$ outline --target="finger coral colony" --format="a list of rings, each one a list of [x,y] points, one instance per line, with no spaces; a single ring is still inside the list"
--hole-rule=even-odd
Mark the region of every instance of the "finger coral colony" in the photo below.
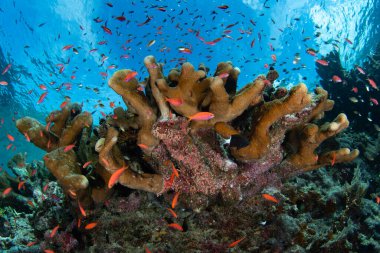
[[[346,148],[326,151],[318,147],[323,141],[347,128],[349,124],[345,114],[338,115],[334,121],[318,126],[315,121],[322,119],[325,112],[332,109],[334,102],[327,98],[327,92],[318,87],[312,95],[302,82],[288,91],[283,88],[273,90],[272,85],[278,74],[272,69],[266,76],[261,75],[240,90],[236,91],[240,70],[228,62],[219,63],[213,76],[207,76],[208,68],[201,64],[196,71],[191,63],[184,63],[181,70],[172,68],[167,77],[163,76],[162,67],[152,55],[143,59],[150,76],[141,84],[132,70],[118,70],[109,81],[109,86],[122,97],[127,109],[116,107],[112,116],[108,115],[94,128],[91,113],[81,111],[81,105],[69,102],[59,111],[54,111],[47,117],[45,126],[34,119],[27,117],[18,120],[16,124],[20,132],[27,135],[36,146],[49,152],[44,156],[45,164],[74,203],[80,203],[87,208],[106,200],[115,189],[108,186],[111,179],[126,187],[161,194],[179,192],[181,204],[197,210],[216,201],[237,202],[259,194],[264,187],[279,186],[283,179],[327,165],[351,161],[358,156],[359,151]],[[213,117],[189,120],[199,112],[206,112]],[[118,177],[111,176],[121,168],[125,168]]]

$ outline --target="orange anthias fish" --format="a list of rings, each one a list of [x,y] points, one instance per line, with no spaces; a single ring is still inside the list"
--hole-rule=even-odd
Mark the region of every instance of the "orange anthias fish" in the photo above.
[[[3,194],[3,197],[8,195],[12,190],[12,187],[9,187],[5,189],[2,194]]]
[[[141,144],[137,144],[137,146],[138,146],[142,149],[148,149],[149,147],[145,144],[139,143]]]
[[[127,168],[128,167],[123,167],[119,169],[114,172],[110,178],[109,182],[108,183],[108,188],[112,188],[117,181]]]
[[[262,197],[267,200],[275,203],[279,203],[279,200],[273,196],[268,194],[262,194]]]
[[[11,141],[13,142],[15,140],[13,136],[9,134],[7,134],[7,138]]]
[[[374,105],[379,105],[379,103],[377,99],[371,97],[370,100]]]
[[[369,77],[368,80],[369,83],[372,87],[373,88],[377,90],[378,90],[378,88],[375,82],[373,81],[375,80],[370,79]]]
[[[151,253],[151,251],[145,246],[144,245],[145,251],[145,253]]]
[[[332,77],[332,81],[335,83],[342,82],[342,80],[339,76],[335,75]]]
[[[86,217],[86,213],[79,201],[78,199],[78,206],[82,215],[85,217]]]
[[[49,249],[45,249],[44,252],[45,253],[55,253],[54,250]]]
[[[68,152],[69,151],[75,147],[75,144],[70,144],[72,145],[69,145],[64,148],[64,152]]]
[[[172,223],[167,225],[170,226],[168,227],[181,231],[183,231],[183,227],[177,223]]]
[[[326,66],[328,66],[328,62],[325,60],[324,60],[319,59],[315,61],[321,65]]]
[[[13,64],[8,64],[4,69],[1,74],[2,75],[3,75],[9,70],[12,65]]]
[[[172,200],[171,207],[174,209],[176,206],[178,201],[179,195],[181,193],[177,192],[173,198]]]
[[[223,73],[217,76],[222,79],[225,78],[226,78],[230,75],[227,73]]]
[[[124,80],[126,82],[128,82],[138,74],[136,71],[132,71],[134,72],[129,72],[126,76]]]
[[[62,50],[66,51],[67,50],[71,49],[73,46],[74,45],[67,45],[63,47]]]
[[[30,247],[36,244],[38,242],[36,241],[32,241],[34,242],[29,242],[25,245],[28,247]]]
[[[179,106],[183,104],[183,103],[182,99],[178,98],[166,98],[164,99],[172,105],[175,106]]]
[[[88,167],[92,162],[93,161],[89,161],[85,163],[82,168],[84,169]]]
[[[380,197],[378,196],[376,196],[376,203],[379,204],[380,204]]]
[[[43,102],[48,93],[49,92],[45,92],[42,94],[41,95],[38,101],[37,100],[37,104],[39,104]]]
[[[54,237],[58,230],[60,226],[58,224],[57,226],[53,228],[52,232],[51,232],[49,237],[51,238]]]
[[[233,242],[228,245],[228,248],[233,248],[234,247],[243,240],[245,239],[245,236]]]
[[[85,229],[88,230],[95,228],[97,226],[97,222],[92,222],[94,223],[90,223],[85,226]]]
[[[214,114],[209,112],[199,112],[189,117],[189,121],[193,120],[197,121],[208,120],[214,118]]]
[[[177,218],[177,215],[173,209],[169,208],[167,208],[167,209],[174,218]]]
[[[103,25],[101,26],[104,31],[109,34],[112,35],[112,31],[107,27]]]

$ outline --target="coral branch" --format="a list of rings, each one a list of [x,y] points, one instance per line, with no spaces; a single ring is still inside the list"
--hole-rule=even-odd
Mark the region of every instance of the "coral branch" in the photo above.
[[[182,71],[178,78],[178,85],[175,87],[170,87],[164,79],[157,80],[157,86],[164,96],[170,99],[180,99],[182,102],[182,104],[177,106],[171,105],[174,111],[184,116],[188,117],[198,112],[199,112],[199,106],[207,94],[211,79],[209,78],[205,78],[205,72],[202,70],[195,71],[193,65],[189,63],[184,63],[182,66]]]
[[[135,111],[138,116],[137,122],[139,126],[138,143],[146,145],[151,148],[158,144],[158,140],[152,135],[151,130],[153,125],[157,119],[156,115],[153,110],[150,106],[147,99],[143,94],[137,90],[138,86],[138,81],[134,78],[127,81],[125,80],[127,76],[132,71],[128,70],[122,70],[115,72],[109,82],[109,86],[118,94],[122,96],[124,102],[125,102],[129,109]]]
[[[111,173],[113,173],[119,169],[127,166],[120,151],[116,145],[118,137],[118,132],[115,128],[109,127],[103,148],[99,151],[99,160],[103,167]],[[164,183],[161,175],[144,173],[140,174],[137,173],[128,168],[124,172],[119,179],[119,183],[130,188],[135,189],[158,193],[163,190]]]
[[[300,84],[292,89],[288,95],[284,98],[265,103],[261,106],[253,124],[253,128],[251,132],[250,143],[248,146],[239,149],[235,148],[232,148],[232,153],[235,158],[241,160],[247,160],[258,159],[264,156],[268,151],[271,140],[269,132],[271,126],[282,117],[288,114],[299,112],[311,103],[311,96],[307,93],[307,89],[304,84]]]
[[[348,127],[349,123],[345,114],[340,114],[332,123],[326,123],[320,127],[314,124],[308,124],[299,129],[294,130],[291,136],[298,144],[298,151],[287,159],[293,165],[303,171],[309,171],[326,165],[330,165],[339,162],[347,162],[351,161],[357,157],[360,152],[357,150],[341,149],[337,151],[330,151],[319,156],[315,154],[315,151],[320,144],[326,139],[339,133]]]
[[[168,119],[170,110],[165,100],[165,98],[161,93],[156,85],[157,80],[163,78],[163,75],[161,71],[161,66],[159,66],[156,62],[155,58],[152,56],[146,56],[144,60],[144,64],[145,66],[148,70],[150,76],[148,82],[150,86],[153,96],[154,97],[160,111],[162,120],[163,119]]]

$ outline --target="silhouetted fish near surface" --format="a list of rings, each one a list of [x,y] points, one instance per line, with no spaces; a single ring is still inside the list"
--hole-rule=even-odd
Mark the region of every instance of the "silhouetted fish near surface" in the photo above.
[[[237,149],[243,148],[249,145],[249,140],[245,137],[239,134],[236,134],[231,136],[230,144],[230,148],[233,147],[239,148]]]

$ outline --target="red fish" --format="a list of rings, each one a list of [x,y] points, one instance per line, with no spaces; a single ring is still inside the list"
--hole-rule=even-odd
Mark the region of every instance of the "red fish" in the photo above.
[[[47,88],[44,84],[40,84],[39,87],[41,90],[47,90]]]
[[[173,174],[177,177],[179,177],[179,175],[178,171],[175,167],[173,163],[172,164],[172,168]]]
[[[353,87],[352,90],[354,93],[358,93],[358,88],[357,87]]]
[[[271,56],[272,60],[276,62],[277,60],[277,58],[275,54],[272,54]]]
[[[49,249],[45,249],[44,252],[45,253],[55,253],[54,250]]]
[[[86,231],[87,230],[90,230],[96,227],[97,226],[97,222],[92,222],[94,223],[90,223],[85,226]]]
[[[306,51],[309,55],[316,56],[316,51],[310,48],[309,47]]]
[[[139,143],[141,144],[137,144],[137,146],[138,146],[142,149],[148,149],[149,147],[145,144]]]
[[[71,45],[67,45],[62,48],[62,50],[66,51],[67,50],[71,49],[73,46],[74,45],[69,44]]]
[[[65,107],[66,106],[68,102],[66,101],[65,101],[61,103],[60,107],[61,109]]]
[[[79,201],[78,199],[78,206],[83,217],[86,217],[86,213]]]
[[[7,138],[11,141],[13,142],[15,140],[13,136],[9,134],[7,134]]]
[[[145,246],[144,245],[145,253],[151,253],[151,251]]]
[[[128,82],[137,75],[139,74],[135,71],[131,71],[133,72],[129,72],[126,76],[124,80],[126,82]]]
[[[250,45],[251,48],[253,48],[255,44],[255,39],[253,39]]]
[[[179,106],[183,104],[183,103],[182,99],[178,98],[166,98],[164,99],[172,105],[175,106]]]
[[[226,78],[230,75],[227,73],[221,73],[223,74],[219,74],[218,77],[222,79],[225,78]]]
[[[377,106],[378,104],[379,106],[379,104],[378,100],[374,98],[370,98],[370,101]]]
[[[199,112],[189,117],[189,121],[193,120],[197,121],[208,120],[214,118],[214,114],[209,112]]]
[[[279,200],[274,197],[274,196],[267,194],[262,194],[262,197],[267,200],[275,203],[279,203]]]
[[[47,183],[43,188],[43,192],[46,192],[49,186],[49,183]]]
[[[366,74],[362,68],[357,65],[356,64],[356,68],[361,74],[365,75]]]
[[[92,162],[93,161],[87,161],[83,166],[82,168],[84,169],[88,167]]]
[[[352,41],[347,38],[345,38],[345,41],[350,44],[352,45],[353,44]]]
[[[75,144],[70,144],[72,145],[69,145],[64,148],[64,152],[68,152],[69,151],[75,147]]]
[[[8,150],[14,145],[12,144],[13,143],[9,144],[6,148]]]
[[[233,242],[228,245],[228,248],[232,248],[236,246],[238,244],[243,240],[245,239],[245,236]]]
[[[124,21],[127,19],[123,16],[118,16],[114,18],[120,21]]]
[[[24,135],[27,141],[30,142],[30,138],[27,132],[25,132]]]
[[[9,70],[12,65],[13,64],[8,64],[3,70],[1,74],[3,75]]]
[[[101,26],[104,31],[109,34],[112,35],[112,31],[107,27],[105,26]]]
[[[376,203],[379,204],[380,204],[380,197],[378,196],[376,196]]]
[[[28,247],[30,247],[36,244],[38,242],[36,241],[32,242],[30,242],[25,245]]]
[[[4,81],[0,81],[0,85],[4,86],[8,85],[8,82]]]
[[[5,189],[2,194],[3,196],[4,197],[9,194],[12,190],[12,187],[9,187]]]
[[[20,189],[24,186],[25,182],[26,181],[20,181],[18,185],[18,190],[22,190]]]
[[[167,209],[174,218],[177,218],[178,217],[174,210],[170,208],[167,208]]]
[[[117,181],[127,168],[128,167],[123,167],[119,169],[114,172],[110,178],[108,184],[108,188],[112,188]]]
[[[335,83],[342,82],[342,80],[339,76],[335,75],[332,77],[332,81]]]
[[[220,9],[227,9],[230,7],[227,5],[222,5],[217,7]]]
[[[44,100],[48,93],[49,92],[45,92],[42,94],[41,95],[38,101],[37,100],[37,104],[41,104]]]
[[[172,223],[167,225],[170,226],[168,227],[181,231],[183,231],[183,227],[177,223]]]
[[[375,82],[373,82],[375,81],[369,78],[367,79],[369,83],[374,89],[378,90],[378,88]]]
[[[192,53],[191,49],[184,47],[180,47],[178,48],[179,52],[187,54],[191,54]]]
[[[178,201],[179,195],[181,193],[177,192],[173,198],[172,200],[171,207],[174,209],[176,206]]]
[[[319,59],[315,61],[321,65],[326,66],[328,66],[328,62],[325,60],[324,60]]]
[[[58,230],[60,226],[61,225],[57,225],[56,228],[55,226],[51,232],[49,237],[51,238],[54,237]]]

